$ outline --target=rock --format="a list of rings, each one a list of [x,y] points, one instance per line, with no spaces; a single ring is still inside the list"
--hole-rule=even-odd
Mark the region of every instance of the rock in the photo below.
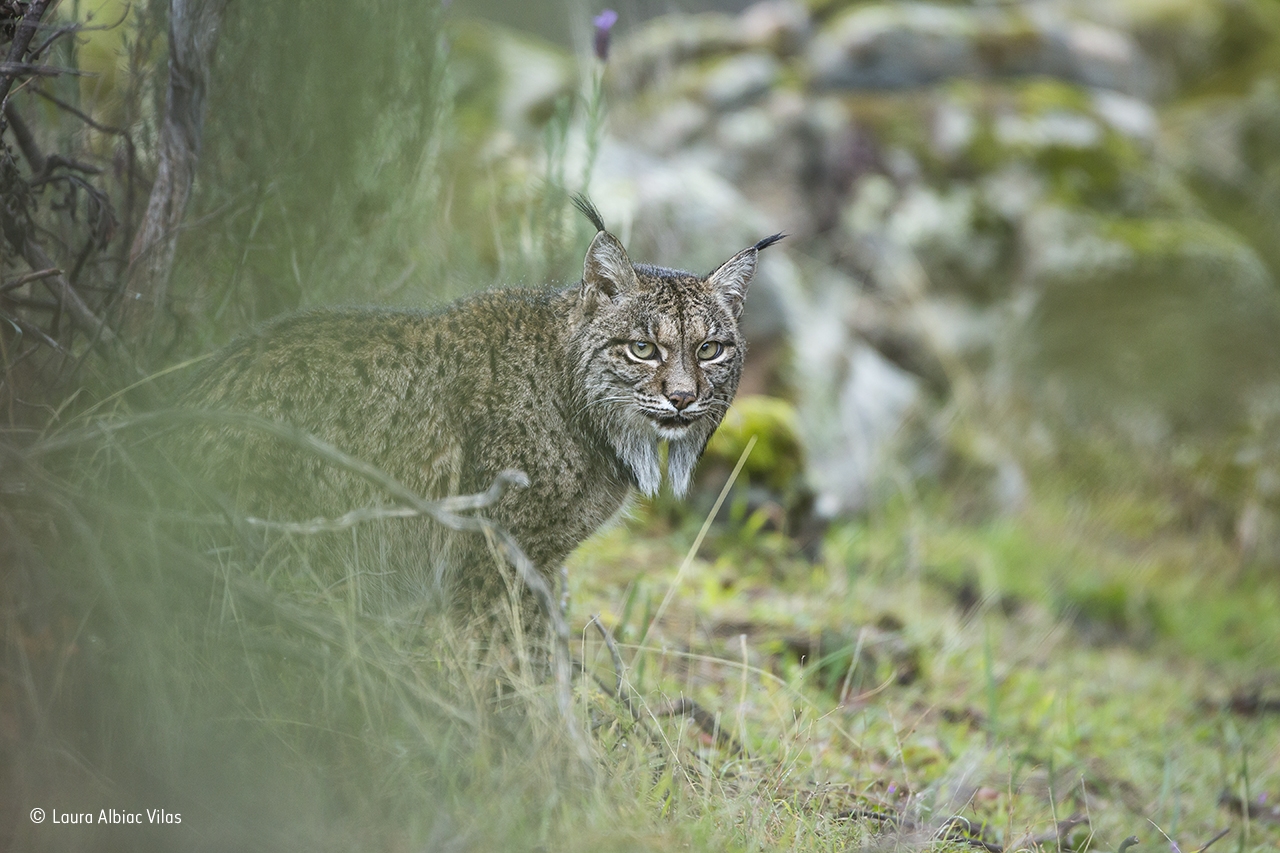
[[[1280,244],[1275,235],[1275,222],[1280,219],[1280,79],[1266,76],[1253,84],[1246,95],[1200,98],[1167,112],[1159,144],[1163,157],[1188,181],[1204,208],[1243,235],[1268,264],[1273,276],[1280,275]]]
[[[640,140],[646,149],[655,153],[672,154],[686,148],[706,132],[711,125],[712,113],[705,105],[687,97],[681,97],[662,107],[654,114],[641,122],[637,122],[640,126],[637,130]]]
[[[1039,115],[1029,116],[1006,113],[997,116],[994,125],[995,140],[1000,144],[1009,148],[1020,147],[1031,149],[1062,148],[1084,149],[1097,147],[1103,139],[1102,131],[1097,122],[1085,115],[1065,110],[1051,110]]]
[[[1148,59],[1151,87],[1148,94],[1166,99],[1180,91],[1198,86],[1216,71],[1246,62],[1276,36],[1276,18],[1262,11],[1266,5],[1244,0],[1071,0],[1062,4],[1070,14],[1128,34]]]
[[[1155,140],[1159,126],[1159,120],[1155,109],[1148,103],[1140,99],[1124,95],[1117,92],[1099,89],[1093,92],[1092,97],[1093,112],[1116,132],[1145,143],[1151,143]]]
[[[1217,427],[1239,419],[1249,393],[1280,378],[1280,302],[1268,271],[1256,255],[1233,231],[1199,219],[1116,218],[1046,207],[1034,212],[1023,229],[1025,272],[1021,324],[1015,334],[1015,357],[1025,382],[1039,400],[1067,410],[1074,417],[1086,414],[1126,422],[1129,428],[1157,436],[1176,428]]]
[[[626,38],[619,40],[611,55],[608,67],[609,83],[614,94],[623,97],[632,96],[670,76],[687,63],[737,51],[750,45],[734,16],[709,12],[695,15],[671,14],[651,19]]]
[[[768,50],[779,56],[789,56],[799,51],[808,37],[810,29],[810,20],[808,11],[804,5],[794,0],[764,0],[748,8],[741,14],[740,23],[742,34],[747,44]]]
[[[853,282],[829,272],[826,281],[815,281],[796,313],[804,337],[795,349],[794,366],[799,394],[800,430],[804,438],[810,484],[817,495],[815,511],[824,517],[861,511],[873,503],[902,436],[902,427],[924,402],[921,380],[902,370],[852,334],[848,320],[855,296]]]
[[[707,72],[701,88],[703,99],[713,108],[721,111],[740,107],[750,103],[765,94],[779,78],[781,69],[777,60],[766,52],[746,52],[719,61]]]
[[[854,7],[823,28],[811,43],[807,56],[815,84],[820,88],[851,88],[894,89],[925,85],[950,77],[976,74],[981,67],[973,46],[977,30],[975,18],[965,9],[921,3],[879,4]]]
[[[812,39],[807,55],[814,83],[818,88],[893,89],[920,87],[955,78],[997,78],[1015,76],[1047,76],[1136,95],[1148,94],[1152,80],[1149,66],[1137,43],[1122,31],[1083,21],[1067,19],[1047,7],[1022,8],[957,6],[920,2],[858,4],[835,18]]]
[[[1007,291],[1015,246],[1011,226],[995,212],[984,207],[983,196],[968,184],[959,182],[941,192],[921,183],[912,183],[901,191],[883,175],[870,174],[861,179],[855,187],[853,202],[846,211],[844,224],[852,240],[855,258],[878,288],[906,299],[917,298],[928,292],[959,292],[985,302]]]

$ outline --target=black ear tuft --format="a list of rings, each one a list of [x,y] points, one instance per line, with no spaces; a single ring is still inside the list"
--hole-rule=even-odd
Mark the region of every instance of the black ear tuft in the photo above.
[[[572,195],[571,199],[575,207],[588,218],[597,229],[598,233],[607,231],[600,213],[586,195],[581,193],[576,193]]]
[[[784,239],[787,235],[784,233],[778,233],[765,238],[756,243],[753,248],[758,252]]]

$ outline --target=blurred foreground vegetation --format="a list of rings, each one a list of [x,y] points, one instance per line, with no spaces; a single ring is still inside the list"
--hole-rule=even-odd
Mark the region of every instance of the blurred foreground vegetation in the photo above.
[[[716,436],[690,502],[646,501],[571,558],[569,612],[582,673],[574,709],[595,758],[582,766],[556,713],[542,649],[491,649],[474,628],[361,613],[358,582],[332,587],[275,569],[305,563],[305,536],[264,543],[234,524],[176,513],[181,482],[128,419],[164,406],[190,360],[280,310],[331,303],[436,304],[487,285],[575,281],[589,230],[565,204],[599,169],[588,154],[604,132],[598,59],[570,56],[431,4],[324,2],[301,13],[278,6],[227,6],[212,70],[198,169],[157,331],[102,354],[100,340],[62,319],[37,280],[2,292],[5,430],[0,439],[0,846],[19,850],[194,849],[579,850],[1116,849],[1132,834],[1144,849],[1196,850],[1227,829],[1214,850],[1272,850],[1280,843],[1280,590],[1268,504],[1255,475],[1278,463],[1254,433],[1173,428],[1151,444],[1085,406],[1075,427],[1042,440],[1037,390],[993,399],[970,388],[986,378],[964,359],[944,362],[932,422],[903,429],[901,455],[864,509],[828,517],[813,511],[796,378],[807,340],[759,347],[765,376]],[[123,23],[58,39],[47,61],[96,75],[42,77],[11,95],[41,150],[100,170],[33,166],[6,131],[5,200],[96,313],[114,322],[129,296],[131,242],[144,214],[164,109],[167,2],[128,7],[62,4],[48,20]],[[1111,137],[1101,171],[1042,151],[1057,193],[1115,198],[1145,167]],[[27,815],[35,806],[62,812],[162,809],[183,815],[180,826],[35,826]],[[1205,83],[1205,99],[1280,73],[1273,49],[1251,49],[1249,66]],[[861,103],[881,136],[909,149],[914,118],[878,95]],[[1091,317],[1124,269],[1087,282],[1100,301],[1040,303],[1043,312]],[[1259,247],[1276,226],[1264,193],[1240,231]],[[871,169],[839,218],[863,222],[880,174]],[[224,525],[240,538],[241,550],[209,550],[190,527]],[[796,241],[799,267],[824,259],[826,232],[816,225]],[[1017,86],[1056,109],[1071,91],[1035,81]],[[963,175],[992,140],[979,133],[971,152],[937,168]],[[1094,379],[1065,337],[1043,351]],[[37,271],[6,243],[4,283]],[[915,247],[937,282],[954,256]],[[1150,237],[1175,256],[1187,243],[1177,225]],[[627,221],[637,241],[662,246],[659,228]],[[510,70],[547,85],[513,96]],[[1014,500],[996,488],[1013,459]],[[617,660],[590,620],[594,613],[616,644]],[[97,129],[35,88],[115,131]],[[1217,194],[1222,217],[1243,206]],[[1214,373],[1194,387],[1235,384]]]

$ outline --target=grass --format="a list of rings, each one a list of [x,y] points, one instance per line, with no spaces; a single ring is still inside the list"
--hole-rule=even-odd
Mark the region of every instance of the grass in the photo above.
[[[585,773],[566,742],[540,655],[492,647],[477,628],[359,612],[357,583],[329,584],[309,572],[305,536],[239,551],[198,547],[167,525],[164,494],[145,472],[124,492],[83,489],[102,457],[140,451],[117,436],[76,456],[39,463],[0,444],[0,624],[4,634],[0,697],[0,848],[85,850],[113,844],[139,849],[722,850],[974,849],[973,838],[1005,847],[1117,849],[1130,834],[1142,839],[1134,850],[1195,850],[1228,827],[1214,852],[1275,850],[1280,828],[1265,809],[1280,796],[1280,714],[1232,712],[1230,697],[1280,699],[1280,576],[1243,563],[1220,531],[1187,525],[1169,499],[1109,476],[1082,493],[1069,468],[1037,472],[1028,506],[1014,516],[975,518],[962,488],[936,484],[829,529],[816,562],[738,501],[701,538],[704,516],[642,502],[630,518],[580,547],[569,564],[576,656],[600,682],[580,677],[573,705],[597,757]],[[426,303],[497,280],[534,282],[576,274],[559,230],[540,238],[531,226],[564,207],[565,186],[520,191],[538,158],[497,165],[525,175],[510,181],[474,156],[478,145],[448,105],[414,122],[441,150],[412,167],[343,174],[312,186],[299,166],[311,149],[262,145],[272,156],[243,164],[217,159],[253,121],[228,121],[209,137],[209,178],[174,278],[191,303],[193,349],[288,305],[360,301]],[[24,813],[35,805],[65,810],[162,808],[183,813],[181,828],[34,828]],[[240,26],[238,55],[266,57],[281,79],[329,58],[320,42],[259,36]],[[411,52],[423,90],[403,97],[430,105],[447,72],[426,47]],[[588,618],[596,612],[616,639],[635,716],[612,694],[616,665]],[[303,62],[257,53],[259,44],[296,43]],[[1223,795],[1262,806],[1247,820],[1218,804]],[[239,168],[253,175],[293,174],[286,186],[234,176]],[[433,46],[439,33],[426,25],[400,28]],[[331,213],[307,202],[328,192],[343,201]],[[692,699],[712,722],[671,711]],[[1089,818],[1058,838],[1058,823],[1078,814]],[[268,114],[261,136],[294,123]],[[512,235],[516,222],[537,237],[530,247]],[[390,53],[356,51],[378,66]],[[277,29],[294,26],[287,14],[267,21]]]
[[[695,560],[682,577],[676,605],[642,647],[621,643],[637,690],[655,704],[680,695],[694,696],[748,747],[749,762],[714,753],[706,779],[684,778],[690,820],[737,827],[730,836],[745,849],[840,849],[860,843],[870,829],[834,819],[850,809],[902,809],[934,832],[957,813],[997,844],[1024,846],[1073,814],[1088,817],[1063,843],[1110,851],[1133,834],[1149,849],[1167,834],[1183,850],[1193,850],[1229,826],[1228,844],[1239,850],[1271,850],[1280,838],[1276,822],[1244,821],[1219,804],[1221,796],[1274,799],[1280,787],[1280,719],[1225,711],[1227,697],[1254,689],[1274,692],[1280,649],[1280,593],[1275,576],[1240,566],[1224,542],[1167,528],[1134,536],[1112,506],[1069,506],[1043,492],[1022,516],[976,524],[956,521],[946,494],[937,492],[917,507],[898,500],[873,519],[839,525],[828,533],[824,561],[811,567],[786,556],[765,575],[738,570],[752,564],[752,541],[732,543],[711,558]],[[628,525],[605,534],[579,551],[572,566],[575,613],[601,610],[623,638],[634,635],[635,614],[664,595],[676,564],[680,551],[642,510]],[[822,662],[800,661],[803,639],[825,634],[854,643],[848,670],[870,664],[872,672],[853,691]],[[668,725],[667,739],[706,753],[696,725]],[[746,795],[752,819],[730,819]]]
[[[6,801],[72,810],[163,808],[184,814],[183,827],[139,828],[129,843],[152,848],[558,850],[785,850],[1034,848],[1114,850],[1129,836],[1191,852],[1227,828],[1222,850],[1274,850],[1280,827],[1269,805],[1280,792],[1280,581],[1270,569],[1245,564],[1215,525],[1191,526],[1165,491],[1097,481],[1083,494],[1068,469],[1033,471],[1031,497],[1017,515],[976,515],[965,485],[923,484],[864,517],[832,525],[815,561],[732,492],[715,524],[660,499],[580,547],[569,564],[574,654],[594,678],[578,678],[572,708],[595,757],[584,769],[563,726],[542,652],[492,641],[489,626],[361,609],[361,578],[381,567],[366,555],[344,581],[312,570],[310,538],[293,534],[216,548],[173,527],[169,481],[128,429],[53,433],[47,454],[7,452],[0,520],[5,526],[3,749],[12,769]],[[9,829],[21,849],[94,849],[96,827],[41,827],[17,819]],[[617,644],[621,667],[588,621],[597,612]],[[96,470],[112,459],[123,473],[106,490]]]

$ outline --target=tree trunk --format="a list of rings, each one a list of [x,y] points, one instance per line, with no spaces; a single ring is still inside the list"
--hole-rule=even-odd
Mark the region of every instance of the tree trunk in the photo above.
[[[200,145],[211,62],[216,47],[219,25],[228,0],[171,0],[169,16],[169,74],[165,115],[160,134],[156,177],[144,217],[130,252],[129,284],[122,312],[122,332],[143,347],[153,339],[162,318],[179,230],[195,175]]]

